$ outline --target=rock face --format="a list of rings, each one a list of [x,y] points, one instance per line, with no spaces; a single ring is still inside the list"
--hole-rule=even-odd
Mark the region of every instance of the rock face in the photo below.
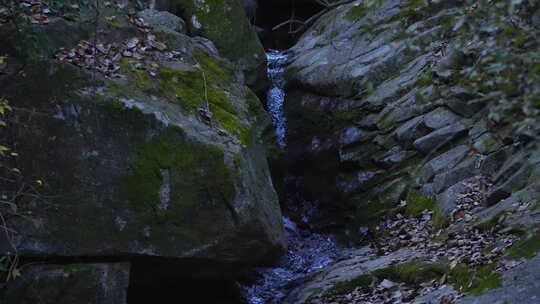
[[[477,94],[458,81],[460,71],[470,68],[472,64],[456,49],[460,42],[451,34],[454,18],[461,8],[459,1],[444,1],[419,9],[411,1],[386,0],[380,6],[368,7],[361,0],[342,5],[320,17],[291,50],[294,55],[286,73],[288,84],[285,107],[288,124],[288,138],[289,178],[303,197],[320,202],[324,228],[344,229],[353,238],[364,240],[358,231],[375,228],[382,218],[405,212],[399,203],[413,205],[422,202],[418,197],[433,198],[435,213],[441,226],[466,222],[473,226],[496,220],[503,225],[533,225],[538,222],[538,216],[531,208],[529,203],[538,199],[537,168],[534,147],[522,143],[537,140],[528,138],[521,142],[509,125],[497,124],[487,118],[490,111],[485,100],[490,97]],[[302,303],[310,295],[320,294],[336,285],[333,281],[351,270],[333,276],[334,268],[328,268],[308,279],[291,295],[290,303]],[[471,48],[481,53],[483,45],[471,43]],[[338,269],[348,262],[354,263],[354,257],[335,265]],[[495,215],[505,212],[514,215],[500,218]],[[470,198],[473,192],[480,196]]]
[[[434,71],[446,62],[444,55],[452,56],[452,42],[440,40],[446,28],[443,24],[457,13],[457,3],[449,2],[431,7],[429,13],[422,16],[407,17],[414,9],[407,1],[389,0],[374,8],[367,8],[359,1],[344,4],[322,16],[301,38],[291,50],[294,54],[287,72],[288,84],[286,108],[289,124],[288,136],[291,171],[298,181],[299,189],[309,197],[315,197],[329,208],[342,208],[353,212],[358,211],[364,225],[369,225],[365,217],[382,210],[395,207],[387,204],[386,193],[379,187],[400,181],[406,188],[396,196],[404,200],[408,192],[419,192],[429,196],[438,195],[445,196],[444,191],[474,176],[482,176],[495,180],[497,185],[503,185],[509,177],[498,170],[511,164],[510,155],[520,150],[518,145],[508,145],[510,138],[494,136],[494,132],[507,132],[492,126],[486,129],[485,118],[489,109],[483,110],[478,96],[456,86],[448,85],[433,78]],[[518,190],[527,184],[527,176],[519,175],[524,184],[514,186],[510,192]],[[323,193],[319,192],[320,186],[315,180],[328,185]],[[453,66],[455,70],[466,66]],[[513,168],[511,175],[519,168]]]
[[[240,3],[241,5],[244,9],[248,18],[248,19],[253,20],[253,18],[255,18],[257,11],[258,5],[257,0],[240,0]]]
[[[378,259],[372,259],[368,256],[370,249],[364,248],[353,253],[352,256],[343,261],[338,262],[313,275],[306,284],[290,293],[288,299],[286,299],[287,303],[305,303],[308,299],[316,297],[332,291],[332,288],[344,282],[348,282],[363,276],[368,275],[378,270],[387,268],[394,264],[398,260],[404,261],[421,258],[421,255],[411,250],[406,249],[398,251]]]
[[[460,303],[467,304],[476,304],[501,303],[516,304],[525,302],[528,303],[532,303],[537,302],[540,297],[539,275],[540,271],[540,257],[536,255],[536,257],[528,261],[505,273],[504,274],[502,279],[503,283],[501,288],[495,289],[488,292],[483,295],[476,297],[467,297],[461,300]]]
[[[165,11],[161,11],[150,9],[146,9],[138,13],[138,16],[142,18],[146,21],[150,23],[154,27],[161,27],[161,30],[171,30],[177,32],[184,33],[185,35],[187,29],[184,20],[177,16]]]
[[[0,236],[0,256],[17,247],[19,255],[45,260],[51,257],[62,259],[106,257],[127,261],[134,256],[202,261],[196,275],[203,279],[227,278],[237,275],[229,266],[236,265],[235,271],[241,271],[246,266],[267,261],[284,251],[286,243],[278,201],[269,174],[264,151],[260,143],[260,133],[270,123],[257,97],[234,72],[233,66],[210,50],[206,41],[184,35],[181,19],[164,12],[146,11],[139,14],[151,24],[134,24],[127,11],[117,12],[113,23],[107,9],[103,9],[97,32],[100,48],[108,49],[113,55],[94,54],[83,40],[91,37],[95,30],[88,26],[83,13],[75,22],[52,17],[48,25],[34,25],[39,35],[37,49],[42,53],[34,54],[20,44],[25,35],[6,25],[1,26],[0,53],[8,55],[7,73],[0,75],[1,95],[17,107],[10,118],[11,142],[20,155],[17,164],[21,172],[26,172],[24,183],[40,184],[37,195],[20,202],[19,212],[32,212],[31,221],[21,217],[10,219],[9,226],[19,233],[12,237]],[[109,62],[101,71],[91,71],[92,65],[85,65],[93,55]],[[170,269],[172,273],[189,278],[192,274]],[[67,57],[60,53],[53,59],[53,53],[66,47]],[[125,49],[114,56],[114,49],[119,47]]]
[[[3,303],[19,303],[23,304],[38,303],[44,303],[72,304],[77,303],[100,304],[127,304],[127,292],[129,281],[129,273],[130,267],[129,263],[110,264],[82,264],[60,265],[48,265],[30,266],[26,268],[21,278],[11,282],[0,293],[0,298]]]
[[[193,35],[199,35],[207,38],[213,41],[223,57],[231,60],[239,65],[246,75],[246,83],[251,86],[257,89],[263,86],[261,82],[266,79],[266,58],[263,46],[258,39],[254,28],[246,17],[246,13],[238,0],[228,1],[221,0],[217,1],[183,0],[175,0],[171,2],[171,11],[183,17],[187,22],[189,32]]]

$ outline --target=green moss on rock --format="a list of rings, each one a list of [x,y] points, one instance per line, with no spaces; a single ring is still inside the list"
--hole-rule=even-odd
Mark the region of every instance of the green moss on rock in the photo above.
[[[433,219],[433,228],[436,229],[442,229],[447,227],[451,224],[450,223],[449,219],[442,215],[440,210],[438,207],[434,207],[433,212],[432,221]]]
[[[450,269],[446,263],[435,263],[427,262],[421,259],[415,259],[408,262],[376,270],[369,274],[364,274],[346,282],[340,282],[327,292],[326,295],[337,294],[345,294],[350,292],[357,288],[367,290],[373,281],[381,281],[385,279],[395,282],[404,283],[410,286],[417,286],[424,282],[440,279],[447,274],[449,283],[453,285],[455,289],[469,294],[476,295],[482,294],[488,290],[498,288],[502,286],[502,278],[501,274],[495,271],[496,264],[481,265],[474,267],[459,265],[455,269]]]
[[[197,62],[201,65],[203,70],[206,72],[208,79],[214,82],[220,82],[226,84],[228,84],[233,81],[233,74],[234,72],[232,68],[227,62],[219,61],[213,57],[202,51],[195,51],[194,56]]]
[[[481,230],[486,231],[491,230],[495,228],[499,225],[506,214],[506,212],[502,211],[501,211],[494,216],[484,221],[483,221],[475,226]]]
[[[120,71],[121,73],[129,76],[133,81],[133,85],[143,90],[148,90],[152,89],[152,81],[149,74],[143,69],[139,69],[134,66],[138,65],[138,64],[142,65],[143,63],[139,60],[123,58],[120,64]]]
[[[164,89],[164,93],[168,95],[171,100],[175,100],[185,107],[190,110],[196,110],[201,107],[206,108],[208,100],[208,106],[213,115],[212,119],[230,133],[239,137],[241,141],[245,143],[249,142],[249,129],[247,125],[241,122],[237,115],[236,111],[232,106],[228,97],[225,95],[226,89],[217,83],[214,78],[217,75],[200,71],[195,72],[179,71],[164,68],[160,70],[158,77],[158,81]]]
[[[405,212],[406,215],[412,217],[417,217],[421,215],[424,210],[429,209],[433,210],[436,204],[436,199],[432,197],[425,196],[417,193],[412,192],[406,197],[407,204]]]
[[[437,263],[429,263],[419,259],[415,259],[408,262],[376,270],[369,274],[361,275],[354,279],[336,284],[333,288],[329,290],[326,294],[344,294],[352,291],[357,288],[367,289],[373,281],[381,281],[385,279],[395,282],[403,283],[413,286],[428,281],[441,278],[448,270],[447,266]]]
[[[353,22],[365,16],[368,12],[368,8],[363,3],[359,5],[354,6],[346,13],[345,18],[347,20]]]
[[[150,95],[162,96],[173,102],[181,104],[186,110],[195,113],[199,107],[206,108],[208,100],[208,106],[213,115],[212,120],[225,130],[238,138],[245,144],[250,142],[249,126],[238,118],[237,109],[230,103],[236,97],[232,91],[233,72],[226,64],[201,51],[196,51],[194,57],[199,65],[198,70],[180,70],[164,67],[160,68],[154,80],[145,69],[136,66],[143,67],[143,63],[133,59],[124,59],[121,64],[121,73],[128,75],[131,80],[129,86]],[[109,91],[113,93],[123,92],[113,86]]]
[[[540,233],[538,232],[531,236],[523,238],[514,244],[508,251],[507,257],[511,259],[516,259],[525,258],[530,259],[536,256],[540,249]]]
[[[396,265],[383,269],[378,270],[372,273],[374,276],[381,280],[386,279],[396,282],[400,282],[414,286],[427,281],[441,278],[446,273],[447,269],[445,265],[437,263],[429,263],[419,259],[416,259],[405,263]]]
[[[433,84],[434,80],[434,73],[431,71],[426,71],[413,85],[413,87],[418,87],[420,88],[427,87]]]
[[[423,19],[425,16],[423,11],[418,9],[414,7],[409,7],[403,9],[391,19],[391,22],[396,21],[401,21],[404,26],[408,26]]]
[[[145,144],[139,149],[137,158],[132,162],[130,174],[125,178],[123,188],[123,196],[134,203],[139,218],[144,222],[155,222],[154,229],[162,229],[164,234],[171,233],[180,236],[185,243],[181,247],[190,247],[197,244],[206,235],[218,235],[232,224],[229,208],[236,195],[234,177],[231,169],[224,161],[224,153],[218,146],[196,146],[186,141],[183,134],[178,130],[170,130],[165,134],[154,138]],[[168,198],[162,196],[164,187],[169,188]]]
[[[365,274],[351,280],[337,283],[333,288],[326,292],[327,295],[334,294],[345,294],[350,292],[357,288],[366,289],[371,284],[374,279],[371,275]]]
[[[441,242],[447,240],[449,238],[449,234],[447,233],[443,233],[439,235],[432,238],[432,242]]]
[[[234,1],[216,0],[212,1],[204,0],[176,0],[172,2],[173,7],[178,8],[177,13],[181,13],[185,20],[190,22],[192,32],[197,32],[213,41],[224,57],[234,60],[242,59],[244,63],[248,65],[248,69],[253,69],[264,63],[264,50],[254,31],[250,25],[243,10],[238,1]],[[253,57],[254,54],[259,54],[258,58]]]
[[[495,271],[496,267],[496,264],[489,264],[475,267],[465,266],[458,266],[450,271],[448,279],[455,289],[473,295],[480,295],[491,289],[502,287],[502,278],[501,274]]]
[[[351,203],[355,205],[356,211],[354,215],[354,225],[358,226],[362,226],[373,227],[380,223],[381,218],[386,215],[394,209],[397,202],[387,201],[383,203],[377,199],[369,200],[366,201],[363,197],[358,197],[353,199],[352,199]]]

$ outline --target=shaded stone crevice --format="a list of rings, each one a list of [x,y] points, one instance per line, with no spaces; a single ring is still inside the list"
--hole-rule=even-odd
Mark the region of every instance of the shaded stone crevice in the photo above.
[[[244,304],[245,302],[242,298],[241,291],[233,280],[181,280],[167,281],[161,280],[162,286],[158,287],[135,287],[131,286],[128,288],[127,303],[132,304],[166,303],[176,298],[181,303],[193,302],[191,303],[212,304],[218,303],[227,304]]]
[[[338,94],[332,94],[334,90],[325,90],[325,86],[319,85],[310,85],[309,83],[303,82],[299,80],[295,77],[290,74],[294,73],[289,69],[285,74],[287,82],[285,88],[288,91],[292,91],[308,95],[313,95],[322,98],[331,98],[345,100],[361,99],[363,95],[359,94],[353,94],[349,96],[346,96]]]
[[[41,280],[56,280],[57,275],[63,277],[58,284],[72,284],[74,290],[68,293],[80,294],[90,287],[80,287],[77,282],[89,279],[98,283],[113,280],[118,281],[118,286],[114,287],[115,297],[110,296],[102,301],[123,301],[117,303],[137,304],[163,302],[168,302],[172,298],[177,298],[182,301],[191,300],[197,303],[208,304],[222,303],[227,304],[245,304],[240,288],[236,282],[245,276],[245,265],[215,263],[209,260],[188,258],[184,259],[143,256],[126,256],[115,257],[111,256],[47,257],[21,257],[19,266],[23,271],[23,277],[7,284],[26,285],[25,289],[41,292]],[[0,298],[11,299],[11,291],[18,288],[6,288],[7,294],[0,292]],[[111,291],[105,287],[100,291],[95,291],[93,296]],[[57,299],[64,299],[67,295],[61,294]],[[111,275],[118,276],[111,279]],[[33,297],[29,294],[28,299]]]
[[[210,267],[208,261],[197,259],[177,259],[147,258],[137,257],[131,260],[131,267],[130,280],[127,295],[127,304],[143,304],[162,302],[168,302],[172,299],[177,299],[182,302],[191,301],[195,303],[210,304],[220,303],[227,304],[243,304],[242,293],[236,282],[243,274],[238,271],[244,268],[237,265],[216,264]],[[222,276],[225,272],[230,276]]]
[[[257,28],[260,37],[263,44],[266,48],[279,49],[286,49],[292,46],[297,40],[301,33],[292,34],[288,31],[298,29],[299,23],[283,26],[275,30],[271,30],[278,25],[291,19],[305,21],[325,8],[315,1],[307,0],[280,0],[278,1],[258,1],[258,8],[254,18],[252,20]]]

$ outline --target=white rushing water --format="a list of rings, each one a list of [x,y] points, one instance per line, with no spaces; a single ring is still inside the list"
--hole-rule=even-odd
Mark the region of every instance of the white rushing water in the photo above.
[[[298,227],[296,223],[285,216],[283,220],[288,239],[288,249],[287,254],[277,261],[273,267],[255,269],[257,279],[250,285],[241,287],[248,304],[271,304],[284,303],[285,298],[293,286],[295,281],[304,277],[311,272],[318,270],[334,262],[342,251],[332,236],[315,233]],[[282,148],[286,148],[286,129],[287,121],[284,115],[285,87],[285,80],[283,76],[290,55],[285,51],[270,50],[267,54],[268,62],[268,75],[271,82],[271,86],[267,94],[267,109],[271,117],[276,130],[277,142]],[[303,202],[302,208],[308,211],[305,215],[299,217],[303,224],[309,223],[310,217],[316,213],[318,209],[316,205]]]
[[[286,127],[287,121],[284,115],[284,108],[285,94],[284,90],[285,84],[285,80],[283,74],[289,57],[286,51],[269,50],[267,53],[267,58],[268,64],[267,71],[271,86],[267,93],[267,107],[268,111],[271,116],[273,124],[276,130],[277,141],[281,148],[286,148]]]
[[[297,228],[296,224],[285,216],[283,219],[288,236],[288,253],[278,261],[274,267],[270,268],[260,268],[256,269],[259,279],[253,284],[249,286],[244,286],[244,293],[246,298],[250,304],[271,304],[283,303],[285,297],[294,285],[294,281],[302,278],[312,272],[320,269],[334,262],[339,255],[340,251],[333,237],[320,234],[312,233]]]

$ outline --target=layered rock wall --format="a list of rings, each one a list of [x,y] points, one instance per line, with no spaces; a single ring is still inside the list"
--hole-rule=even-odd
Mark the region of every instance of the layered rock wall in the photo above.
[[[457,3],[447,2],[431,6],[423,17],[413,15],[414,9],[409,1],[384,1],[380,7],[368,9],[360,1],[343,5],[321,17],[291,50],[295,54],[287,73],[288,85],[286,107],[289,123],[289,153],[292,174],[298,177],[301,187],[308,197],[318,198],[330,208],[351,208],[364,226],[377,222],[384,210],[392,210],[401,199],[406,199],[408,193],[416,192],[426,196],[437,196],[441,210],[449,217],[454,206],[447,206],[446,197],[457,198],[452,192],[463,181],[476,176],[485,177],[495,184],[489,193],[488,205],[492,205],[528,184],[527,179],[531,173],[525,160],[531,152],[523,148],[527,142],[513,137],[511,127],[497,126],[487,117],[491,109],[484,107],[486,97],[471,92],[450,80],[471,64],[467,56],[454,47],[451,29],[448,25],[460,9]],[[512,166],[514,162],[522,164],[521,183],[495,198],[497,189],[509,183],[509,177],[519,171],[520,165]],[[331,185],[321,191],[315,180]],[[522,162],[516,162],[514,155],[522,157]]]
[[[506,102],[504,98],[519,100],[528,90],[504,87],[502,93],[486,92],[483,83],[466,83],[472,73],[489,84],[491,78],[479,76],[477,66],[484,64],[483,57],[504,43],[496,40],[488,45],[473,34],[462,36],[456,29],[465,11],[474,16],[475,5],[469,7],[466,1],[439,1],[423,6],[413,1],[389,0],[372,5],[363,0],[342,5],[320,17],[291,50],[294,54],[287,72],[288,84],[285,107],[288,120],[288,177],[295,190],[308,200],[320,202],[321,210],[319,227],[344,232],[352,244],[372,244],[353,252],[351,256],[300,281],[287,298],[290,303],[327,303],[375,300],[417,303],[490,303],[500,296],[510,303],[519,303],[510,287],[526,291],[522,298],[535,298],[534,282],[526,282],[531,275],[524,267],[504,272],[522,262],[519,258],[537,257],[537,226],[540,221],[536,208],[539,195],[537,154],[538,122],[525,133],[507,122],[527,117],[514,113],[504,122],[494,116],[495,105]],[[513,66],[513,75],[520,80],[530,70]],[[488,237],[493,238],[490,249],[479,250]],[[496,255],[481,263],[474,259],[483,258],[487,251]],[[416,291],[411,294],[403,286],[415,286]],[[516,232],[523,240],[512,245]],[[434,248],[446,248],[436,254],[430,253]],[[470,294],[464,299],[460,299],[459,292]],[[419,284],[414,278],[432,283]],[[496,82],[508,76],[501,73]],[[422,279],[424,269],[429,275]],[[495,290],[478,297],[489,289]],[[398,281],[399,285],[384,280]]]

